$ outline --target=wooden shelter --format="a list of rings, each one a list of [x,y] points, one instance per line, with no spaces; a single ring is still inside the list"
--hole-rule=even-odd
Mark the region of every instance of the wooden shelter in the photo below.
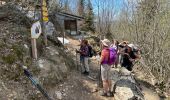
[[[85,18],[79,16],[67,13],[61,12],[57,12],[56,15],[55,15],[60,25],[61,30],[65,33],[69,35],[77,35],[78,33],[78,29],[79,31],[83,23],[83,19]]]

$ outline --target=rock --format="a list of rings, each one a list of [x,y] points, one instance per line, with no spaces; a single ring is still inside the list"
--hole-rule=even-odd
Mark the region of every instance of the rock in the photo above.
[[[55,28],[52,22],[47,22],[49,23],[45,23],[45,31],[47,34],[48,35],[53,35],[54,31],[55,33]]]
[[[26,49],[30,49],[29,48],[27,44],[24,44],[24,46]]]
[[[130,88],[124,87],[117,87],[115,91],[116,92],[115,96],[116,100],[127,100],[133,97],[133,92]]]
[[[60,91],[56,91],[55,93],[57,97],[57,99],[61,100],[62,98],[62,93]]]
[[[111,74],[112,78],[111,76],[112,80],[111,79],[112,84],[111,89],[112,89],[113,89],[115,84],[119,79],[120,78],[119,69],[117,68],[112,68],[111,70]],[[110,90],[112,91],[114,90],[112,90]]]
[[[116,83],[113,90],[114,90],[115,94],[114,93],[115,100],[144,100],[144,97],[139,87],[139,86],[132,75],[131,74],[127,69],[122,68],[120,71],[120,76],[121,74],[120,78]]]
[[[121,67],[120,70],[121,75],[126,75],[124,76],[129,75],[132,73],[125,68],[126,67]]]
[[[38,62],[38,66],[41,68],[45,67],[44,66],[43,64],[44,62],[41,58]]]
[[[66,93],[63,93],[63,96],[67,96]]]

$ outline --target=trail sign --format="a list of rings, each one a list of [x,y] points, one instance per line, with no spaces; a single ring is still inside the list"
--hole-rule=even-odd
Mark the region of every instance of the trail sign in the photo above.
[[[38,21],[34,23],[31,28],[31,38],[37,39],[40,35],[42,32],[41,25],[39,21]]]
[[[49,20],[48,15],[48,11],[47,7],[46,0],[43,0],[42,3],[42,14],[43,20],[44,22],[48,22]]]

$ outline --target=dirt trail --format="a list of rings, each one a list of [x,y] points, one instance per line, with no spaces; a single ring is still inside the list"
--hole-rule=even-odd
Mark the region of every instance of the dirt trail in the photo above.
[[[86,76],[83,75],[79,72],[81,71],[74,71],[70,73],[70,75],[65,82],[60,84],[55,90],[57,90],[61,92],[62,94],[62,100],[114,100],[114,97],[104,97],[100,96],[100,92],[94,92],[94,91],[97,87],[97,81],[92,80]],[[146,86],[142,86],[143,92],[146,100],[160,100],[159,96],[150,89],[145,87]],[[99,70],[99,66],[96,59],[94,58],[92,58],[90,62],[90,69],[91,71],[90,76],[96,78],[97,74]],[[79,42],[77,40],[69,39],[70,43],[71,44],[67,45],[68,49],[70,49],[71,53],[73,53],[75,56],[75,49],[78,49]],[[100,91],[102,90],[100,89],[99,89]],[[52,91],[55,92],[57,91]]]

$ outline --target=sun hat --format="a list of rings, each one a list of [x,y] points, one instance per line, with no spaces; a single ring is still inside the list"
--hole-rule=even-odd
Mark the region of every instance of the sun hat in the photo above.
[[[128,44],[128,48],[129,47],[133,49],[135,46],[134,44]]]
[[[107,39],[105,39],[101,41],[103,45],[109,47],[110,45],[110,41]]]

